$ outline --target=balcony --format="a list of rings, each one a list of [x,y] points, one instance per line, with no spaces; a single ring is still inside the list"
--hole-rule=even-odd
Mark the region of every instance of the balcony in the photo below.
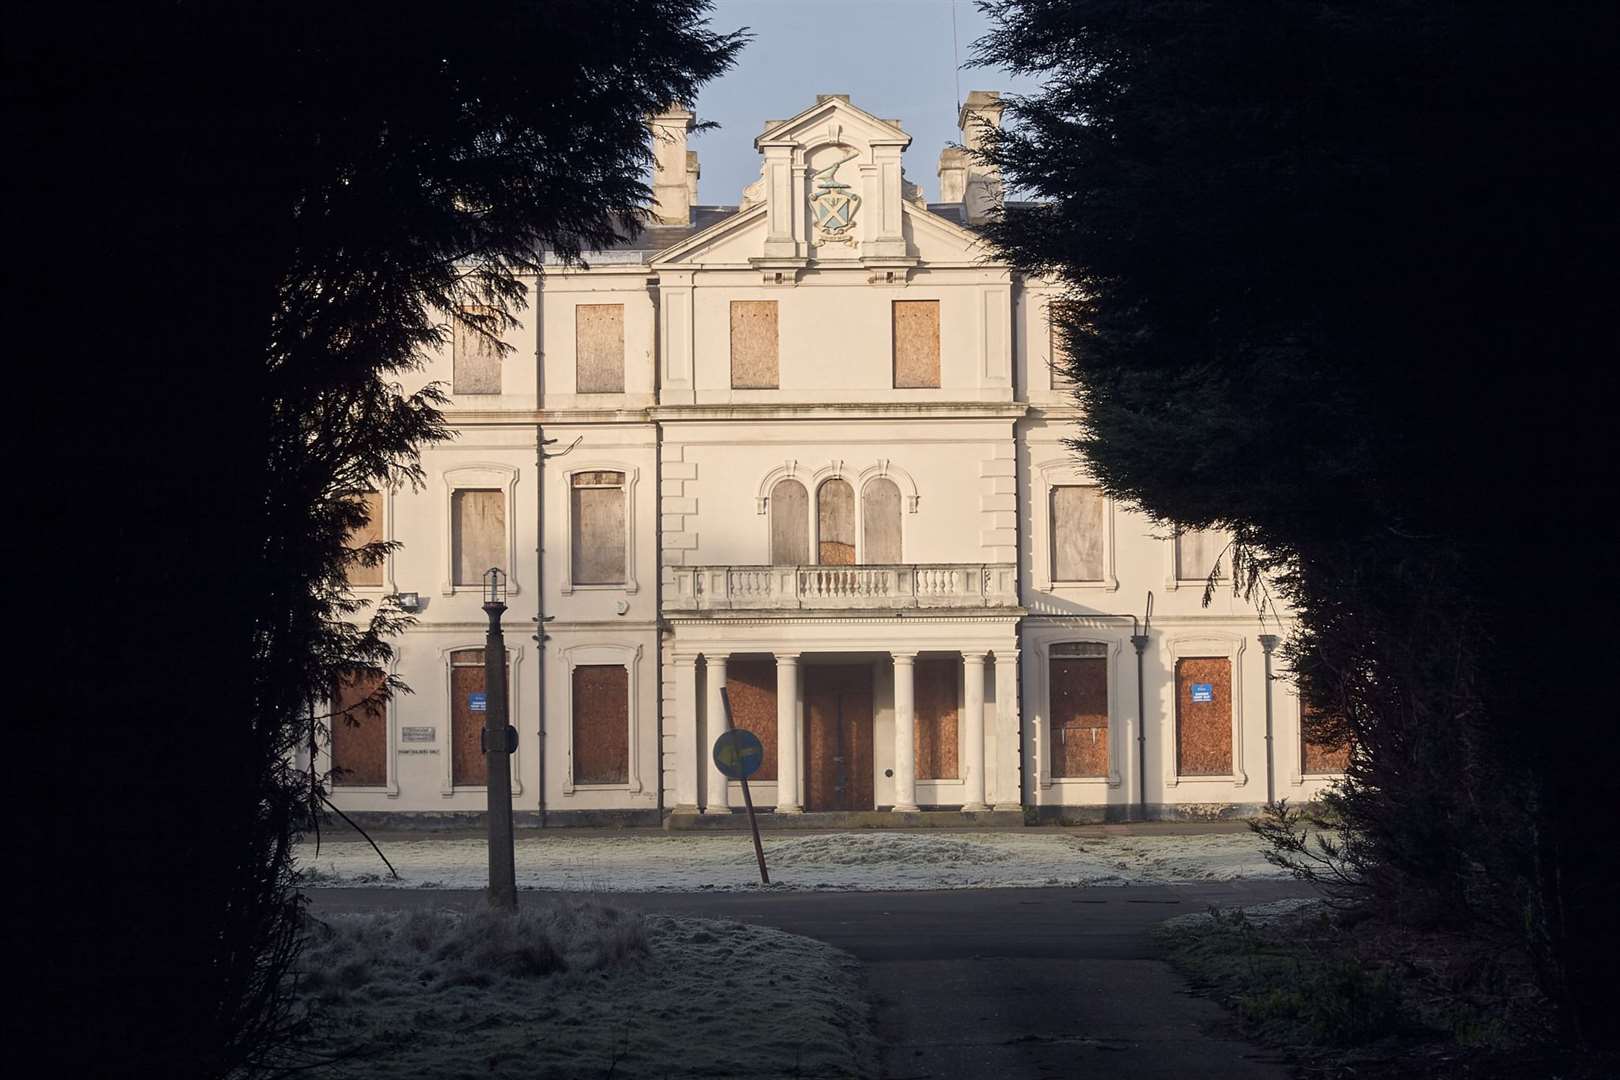
[[[672,568],[674,579],[664,596],[665,611],[977,609],[1017,607],[1016,566],[1012,563],[952,563],[843,566],[700,566]]]

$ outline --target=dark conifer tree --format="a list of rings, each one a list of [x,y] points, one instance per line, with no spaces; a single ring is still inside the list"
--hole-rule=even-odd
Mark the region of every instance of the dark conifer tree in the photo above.
[[[325,695],[335,671],[381,659],[400,612],[354,612],[341,589],[350,562],[382,555],[344,547],[363,514],[355,492],[412,478],[417,447],[443,434],[435,393],[400,390],[424,349],[445,339],[447,314],[471,307],[484,333],[506,325],[524,304],[520,275],[534,270],[542,250],[566,259],[633,228],[648,197],[648,114],[694,93],[731,63],[742,39],[710,30],[705,0],[478,0],[433,8],[377,2],[176,3],[44,4],[7,28],[5,110],[17,167],[7,169],[14,309],[17,409],[45,427],[7,459],[41,488],[17,506],[28,555],[15,551],[11,566],[33,595],[15,609],[56,623],[24,645],[18,762],[41,790],[25,799],[28,900],[9,937],[34,946],[16,981],[40,1022],[19,1024],[63,1075],[213,1077],[257,1066],[286,1041],[285,980],[300,917],[288,848],[307,819],[309,786],[286,762],[308,729],[308,699]]]
[[[1415,2],[1205,4],[1192,0],[995,0],[978,60],[1045,77],[1043,91],[1013,102],[987,156],[1038,204],[1009,210],[990,232],[1003,257],[1067,286],[1058,314],[1085,419],[1075,442],[1106,489],[1167,523],[1231,528],[1238,581],[1256,591],[1265,576],[1301,619],[1292,654],[1308,696],[1358,747],[1337,807],[1347,816],[1351,862],[1374,899],[1397,918],[1450,922],[1515,941],[1535,957],[1569,1032],[1594,1041],[1615,1038],[1599,1003],[1618,954],[1612,914],[1620,862],[1604,831],[1617,791],[1606,652],[1585,630],[1613,590],[1610,516],[1614,473],[1616,198],[1611,82],[1617,64],[1615,6]]]

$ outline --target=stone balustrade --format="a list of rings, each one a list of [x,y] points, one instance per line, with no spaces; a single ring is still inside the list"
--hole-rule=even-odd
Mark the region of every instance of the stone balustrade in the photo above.
[[[967,608],[1017,607],[1016,566],[1012,563],[771,566],[673,566],[673,583],[665,590],[664,609],[670,611]]]

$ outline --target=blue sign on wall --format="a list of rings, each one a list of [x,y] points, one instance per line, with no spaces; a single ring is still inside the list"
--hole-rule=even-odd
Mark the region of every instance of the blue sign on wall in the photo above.
[[[483,712],[487,711],[487,702],[486,693],[482,692],[470,692],[468,696],[468,703],[470,711],[475,712]]]
[[[1191,688],[1191,702],[1213,702],[1213,684],[1207,683],[1192,683]]]

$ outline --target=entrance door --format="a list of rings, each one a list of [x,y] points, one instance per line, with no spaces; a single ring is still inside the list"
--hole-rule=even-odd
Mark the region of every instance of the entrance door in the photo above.
[[[818,811],[874,810],[873,708],[872,669],[870,665],[809,666],[805,666],[806,701],[805,746],[806,778],[805,810]]]

